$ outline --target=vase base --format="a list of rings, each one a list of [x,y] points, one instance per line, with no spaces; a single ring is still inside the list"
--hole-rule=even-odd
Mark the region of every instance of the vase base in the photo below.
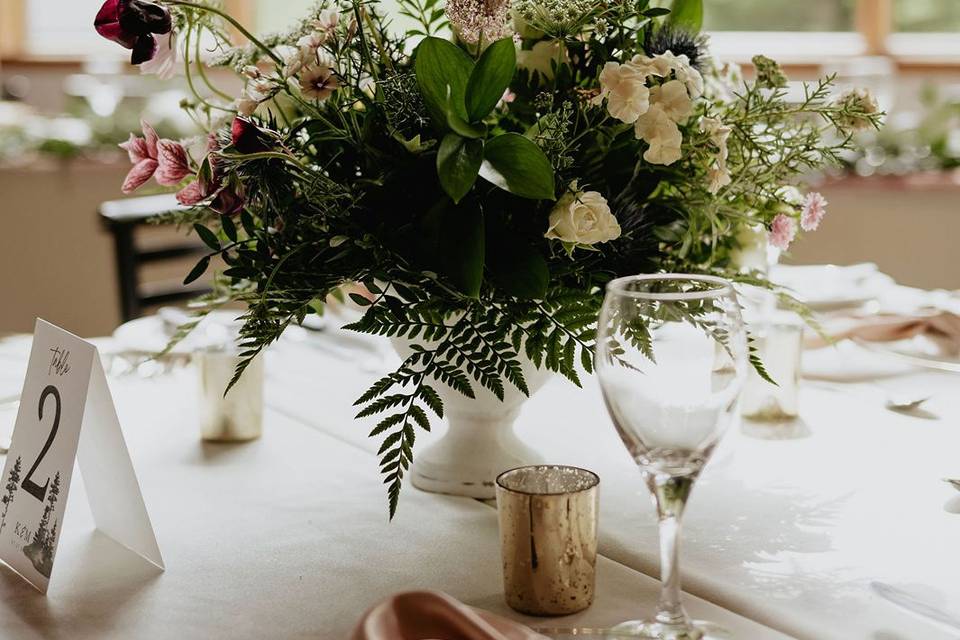
[[[471,447],[456,446],[456,438],[445,437],[427,449],[413,461],[410,474],[412,485],[422,491],[488,500],[496,499],[496,477],[504,471],[521,466],[546,462],[540,454],[517,439],[509,428],[508,422],[506,436],[498,439],[491,434],[473,443]]]
[[[495,499],[495,485],[493,481],[482,480],[474,481],[462,478],[438,478],[419,473],[415,468],[411,475],[411,484],[418,489],[426,492],[468,497],[484,500]]]

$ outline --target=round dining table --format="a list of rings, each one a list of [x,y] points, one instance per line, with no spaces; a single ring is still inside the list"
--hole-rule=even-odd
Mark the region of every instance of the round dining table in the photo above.
[[[353,399],[398,362],[386,340],[349,335],[329,322],[326,328],[282,339],[266,353],[263,437],[246,443],[204,443],[198,426],[199,386],[193,366],[110,374],[111,391],[166,566],[163,572],[95,529],[79,474],[75,475],[49,591],[43,596],[6,566],[0,566],[0,637],[7,639],[346,638],[366,610],[398,591],[440,589],[469,605],[519,620],[537,630],[603,628],[651,613],[659,596],[656,513],[637,469],[612,428],[595,379],[584,375],[582,390],[558,376],[527,401],[517,422],[517,433],[551,462],[587,467],[600,475],[600,538],[595,601],[584,612],[560,618],[536,618],[513,612],[504,602],[495,504],[403,487],[396,517],[390,522],[369,421],[354,419]],[[697,482],[684,519],[682,563],[686,607],[693,617],[718,623],[738,639],[935,640],[960,637],[960,493],[943,478],[960,477],[960,374],[924,368],[850,342],[844,342],[805,353],[799,418],[786,424],[766,425],[740,421],[733,425]],[[32,340],[26,334],[0,338],[0,399],[18,393]],[[931,397],[914,411],[890,410],[884,394],[920,390]],[[105,359],[122,357],[125,348],[114,337],[95,340]],[[0,404],[0,431],[12,429],[15,411]],[[417,433],[420,451],[444,430]]]

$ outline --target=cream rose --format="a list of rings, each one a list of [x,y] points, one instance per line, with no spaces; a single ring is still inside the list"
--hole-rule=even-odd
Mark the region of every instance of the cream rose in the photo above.
[[[579,191],[574,184],[573,189],[562,196],[557,202],[549,216],[549,228],[545,234],[545,238],[558,240],[568,243],[582,245],[591,245],[619,238],[621,229],[606,200],[598,191]]]

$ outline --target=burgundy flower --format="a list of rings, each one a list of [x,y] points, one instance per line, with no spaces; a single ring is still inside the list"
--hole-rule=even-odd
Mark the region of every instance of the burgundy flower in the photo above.
[[[106,0],[97,14],[94,24],[96,31],[104,37],[132,50],[131,64],[138,64],[151,60],[157,52],[158,45],[153,34],[165,34],[171,32],[172,22],[169,10],[161,5],[143,0]]]
[[[250,121],[239,117],[235,117],[232,123],[231,129],[232,145],[241,153],[246,154],[250,154],[269,150],[266,134],[258,127]]]

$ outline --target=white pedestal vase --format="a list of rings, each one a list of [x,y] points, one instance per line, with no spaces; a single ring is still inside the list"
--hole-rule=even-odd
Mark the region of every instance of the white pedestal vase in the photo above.
[[[541,455],[521,441],[514,432],[513,425],[522,405],[529,398],[505,380],[503,402],[490,391],[471,379],[475,396],[472,400],[445,384],[435,380],[428,381],[443,400],[444,417],[450,427],[439,440],[422,450],[416,450],[410,472],[412,485],[424,491],[486,499],[495,499],[495,478],[503,471],[520,466],[545,462]],[[538,368],[521,353],[522,371],[531,396],[554,374],[548,370]],[[413,353],[408,339],[394,338],[391,343],[402,359]]]

